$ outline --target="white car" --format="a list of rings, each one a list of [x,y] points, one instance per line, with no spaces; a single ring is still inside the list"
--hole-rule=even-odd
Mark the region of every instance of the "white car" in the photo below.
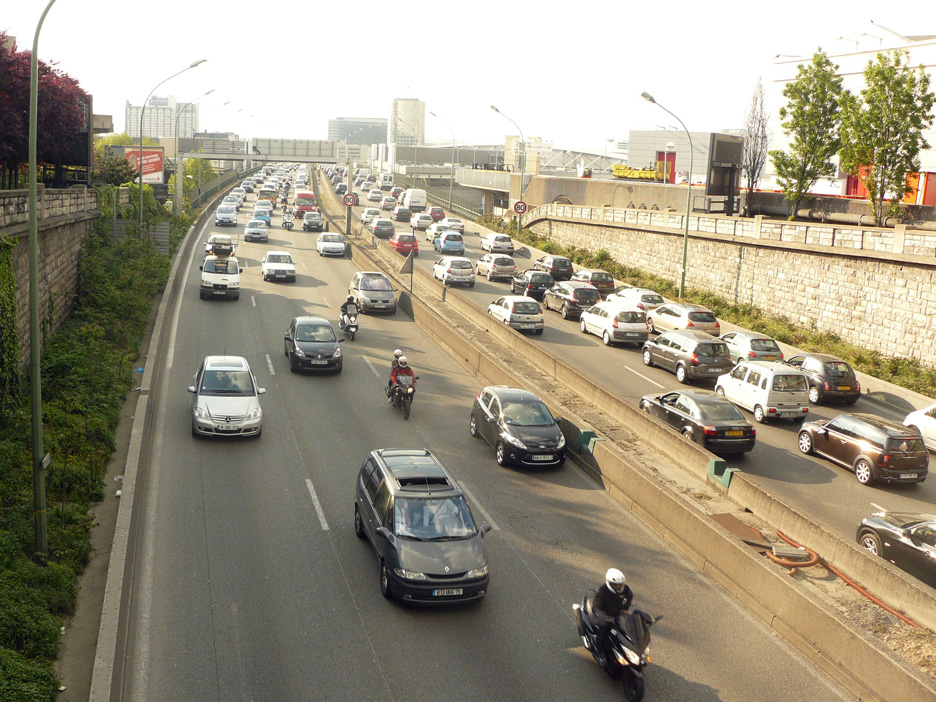
[[[415,213],[410,220],[410,224],[413,230],[425,230],[434,223],[430,215],[423,213]]]
[[[370,202],[381,202],[384,196],[382,191],[378,189],[371,189],[368,193],[367,200]]]
[[[191,436],[260,436],[262,432],[262,411],[258,397],[267,391],[259,386],[245,358],[237,356],[208,356],[202,362],[194,377],[194,384],[188,387],[188,392],[193,394]]]
[[[230,204],[222,204],[217,208],[215,215],[215,225],[218,226],[226,225],[237,226],[237,211],[234,205]]]
[[[477,275],[485,275],[490,282],[496,279],[511,279],[518,273],[518,268],[513,258],[503,254],[490,253],[484,255],[478,259],[476,271]]]
[[[480,246],[482,251],[488,251],[492,253],[505,253],[511,256],[514,252],[514,246],[513,241],[510,236],[494,233],[492,233],[481,239]]]
[[[491,302],[488,308],[488,313],[497,320],[519,331],[531,331],[538,335],[543,333],[544,325],[544,317],[542,308],[538,302],[525,296],[510,295],[499,298]]]
[[[471,260],[467,258],[456,256],[442,256],[433,266],[433,277],[441,281],[444,285],[461,284],[465,284],[472,289],[475,284],[475,275],[473,266]]]
[[[269,229],[265,221],[251,219],[244,228],[244,242],[254,241],[267,242],[269,234]]]
[[[231,191],[231,195],[238,198],[242,205],[246,197],[246,192],[245,188],[241,187],[237,187]]]
[[[936,450],[936,403],[920,410],[917,410],[908,414],[903,423],[905,426],[914,427],[919,430],[922,435],[925,445],[931,450]]]
[[[222,205],[229,205],[234,206],[236,211],[239,211],[240,207],[240,202],[236,195],[230,195],[223,198]]]
[[[581,312],[580,319],[580,328],[583,333],[591,333],[601,337],[605,345],[610,346],[619,343],[632,343],[636,345],[642,345],[648,338],[648,329],[645,311],[636,309],[628,303],[610,301],[600,302]]]
[[[261,259],[261,270],[263,281],[273,280],[292,282],[296,282],[296,267],[289,252],[283,251],[270,251]]]
[[[437,237],[450,228],[446,225],[442,225],[441,221],[431,224],[426,230],[426,241],[432,242]]]
[[[346,245],[340,234],[330,233],[321,233],[318,238],[316,248],[320,256],[329,255],[340,256],[344,256],[346,252]]]
[[[211,255],[224,256],[235,256],[236,244],[231,236],[226,234],[211,234],[205,244],[205,256]]]
[[[630,304],[634,307],[647,313],[652,311],[663,305],[665,301],[659,294],[652,290],[633,287],[627,288],[620,288],[606,297],[607,301],[617,301]]]
[[[465,228],[463,221],[455,217],[446,217],[439,221],[438,224],[445,225],[449,229],[464,234]]]
[[[364,209],[361,215],[362,223],[365,225],[369,225],[375,218],[380,218],[381,214],[380,209],[372,207],[369,207]]]

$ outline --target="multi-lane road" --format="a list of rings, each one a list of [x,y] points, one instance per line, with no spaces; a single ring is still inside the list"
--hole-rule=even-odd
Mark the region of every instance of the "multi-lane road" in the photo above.
[[[201,245],[193,246],[178,311],[169,318],[172,343],[163,364],[152,429],[155,439],[141,491],[122,682],[122,700],[154,702],[164,700],[618,700],[622,691],[587,656],[575,632],[571,604],[600,583],[607,567],[622,567],[642,609],[667,617],[653,629],[653,664],[648,673],[648,700],[741,702],[798,699],[845,700],[847,695],[645,527],[571,463],[560,469],[529,472],[498,468],[490,450],[467,434],[468,411],[480,385],[405,315],[363,317],[358,339],[344,342],[344,371],[335,377],[291,374],[283,350],[283,334],[292,316],[318,313],[334,321],[355,266],[347,259],[322,259],[315,253],[315,234],[275,227],[267,244],[239,244],[238,255],[245,270],[239,302],[201,301],[198,296]],[[481,604],[443,609],[409,609],[381,598],[373,549],[353,535],[353,477],[369,449],[387,446],[432,448],[467,490],[475,517],[494,526],[485,539],[492,570],[490,592]],[[246,356],[263,388],[264,436],[248,441],[199,440],[190,436],[191,378],[203,356],[224,353]],[[422,378],[410,421],[388,406],[383,393],[391,350],[402,347]],[[289,250],[297,261],[298,279],[295,284],[262,282],[258,263],[267,250]],[[551,319],[543,342],[580,351],[590,343],[573,326]],[[475,293],[489,296],[503,289],[480,280]],[[634,353],[597,347],[624,360]],[[249,195],[243,226],[254,198]],[[202,241],[213,229],[196,233]]]

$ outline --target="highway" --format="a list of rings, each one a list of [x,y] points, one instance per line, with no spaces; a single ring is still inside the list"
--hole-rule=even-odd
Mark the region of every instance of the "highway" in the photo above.
[[[586,654],[574,628],[571,605],[600,583],[608,566],[622,567],[636,593],[636,606],[666,618],[653,629],[653,664],[648,670],[647,699],[698,702],[807,699],[819,702],[850,699],[838,687],[620,506],[571,462],[561,469],[528,472],[497,467],[491,450],[468,435],[468,412],[480,385],[406,316],[363,316],[357,340],[344,342],[344,371],[336,376],[293,375],[283,354],[283,332],[296,314],[320,314],[334,322],[355,266],[347,259],[323,259],[315,253],[316,234],[274,227],[268,244],[239,244],[238,256],[245,269],[239,302],[198,300],[200,244],[193,246],[181,302],[170,320],[171,340],[163,364],[153,427],[155,439],[141,491],[120,699],[136,702],[171,700],[620,700],[622,691]],[[492,585],[483,603],[442,609],[411,609],[382,599],[373,549],[352,533],[353,480],[369,449],[391,447],[430,447],[467,490],[476,519],[494,526],[486,538]],[[203,440],[190,436],[191,397],[185,390],[203,356],[223,353],[245,356],[265,390],[263,437],[253,440]],[[421,377],[410,421],[388,406],[383,393],[391,350],[402,347]],[[289,250],[297,262],[297,283],[262,282],[258,263],[268,250]],[[544,342],[573,352],[591,344],[574,326],[550,317]],[[483,301],[503,288],[480,280],[474,296]],[[255,198],[251,194],[239,218],[242,229]],[[600,349],[622,358],[638,357],[630,350]],[[200,241],[218,229],[198,232]]]

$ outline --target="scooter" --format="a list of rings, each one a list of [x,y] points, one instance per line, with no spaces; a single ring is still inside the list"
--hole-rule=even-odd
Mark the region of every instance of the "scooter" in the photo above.
[[[358,311],[356,305],[349,304],[347,308],[347,312],[341,314],[339,321],[339,326],[347,335],[353,341],[358,330]]]
[[[593,612],[591,595],[585,595],[581,605],[575,604],[573,606],[577,629],[585,647],[611,678],[622,682],[624,695],[628,702],[640,702],[644,696],[645,682],[643,670],[646,665],[651,662],[650,649],[650,626],[661,620],[663,616],[653,617],[640,610],[622,613],[610,627],[609,637],[610,645],[606,660],[597,652],[598,621]]]
[[[282,225],[284,229],[289,230],[293,229],[294,223],[292,215],[287,214],[283,216]]]
[[[393,394],[393,406],[402,410],[404,415],[404,419],[408,420],[411,412],[411,407],[415,393],[415,388],[414,381],[418,380],[418,376],[399,375],[396,383],[391,391]]]

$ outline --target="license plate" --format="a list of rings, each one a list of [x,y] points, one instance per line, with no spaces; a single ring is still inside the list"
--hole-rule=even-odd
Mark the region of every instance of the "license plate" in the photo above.
[[[385,308],[386,306],[385,304],[381,303],[376,303],[372,306],[377,309]]]
[[[237,429],[239,427],[235,424],[219,424],[215,426],[217,431],[232,431]]]
[[[768,361],[772,361],[776,360],[776,356],[774,355],[767,355],[762,357],[763,359]]]
[[[899,479],[914,479],[918,477],[918,473],[901,473],[899,477],[901,478]]]
[[[838,391],[850,391],[852,390],[851,386],[838,386]]]
[[[214,293],[216,295],[226,295],[228,291],[224,290],[215,290]]]
[[[736,437],[743,436],[743,431],[741,430],[730,430],[725,432],[725,436]]]
[[[275,274],[276,277],[285,277],[285,272],[283,271],[276,271]]]
[[[522,329],[531,329],[535,327],[535,325],[531,323],[522,323],[517,326]]]
[[[550,461],[554,460],[554,456],[551,454],[546,454],[542,455],[533,455],[532,458],[533,461]]]
[[[626,332],[624,337],[634,337],[641,336],[641,333],[637,332]]]
[[[463,595],[463,588],[450,588],[448,589],[439,589],[433,590],[433,596],[458,596]]]
[[[316,365],[326,365],[328,361],[326,360],[311,360],[311,364]]]
[[[786,412],[782,412],[778,413],[780,417],[793,417],[797,416],[802,413],[794,411],[784,411]]]

